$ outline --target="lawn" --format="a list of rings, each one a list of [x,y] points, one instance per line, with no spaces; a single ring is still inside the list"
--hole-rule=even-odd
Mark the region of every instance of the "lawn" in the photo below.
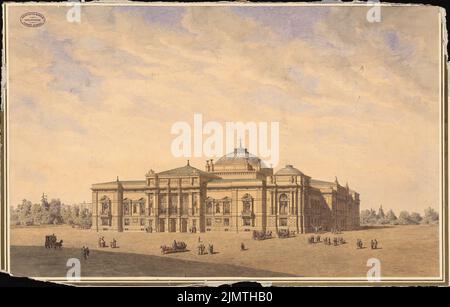
[[[281,239],[276,238],[263,241],[253,241],[250,233],[203,233],[199,234],[175,233],[146,233],[136,232],[114,233],[110,232],[98,233],[88,230],[81,230],[63,226],[49,227],[11,228],[11,272],[19,276],[28,276],[65,277],[67,269],[66,264],[68,258],[81,258],[81,246],[89,246],[91,254],[88,260],[81,260],[81,276],[122,277],[155,276],[172,277],[345,277],[366,277],[368,269],[366,261],[370,258],[380,259],[382,277],[437,277],[439,273],[439,242],[437,226],[414,226],[377,227],[363,230],[346,232],[341,235],[349,243],[338,246],[328,246],[321,243],[308,245],[308,233],[293,238]],[[187,252],[162,255],[159,247],[164,244],[169,245],[174,239],[186,242],[189,250]],[[48,250],[43,247],[45,235],[53,234],[64,241],[62,250]],[[199,237],[205,245],[212,243],[217,254],[209,255],[197,255],[197,246]],[[107,242],[115,238],[120,248],[97,248],[99,235],[104,236]],[[376,238],[379,243],[379,249],[374,250],[370,249],[370,240]],[[366,248],[357,250],[355,241],[359,238],[363,240]],[[241,241],[248,250],[240,251]],[[322,234],[323,236],[334,236],[330,234]]]

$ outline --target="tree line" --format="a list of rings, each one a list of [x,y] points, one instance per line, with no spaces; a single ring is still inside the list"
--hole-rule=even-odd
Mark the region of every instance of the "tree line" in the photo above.
[[[10,221],[11,225],[15,225],[30,226],[37,225],[66,224],[83,228],[90,228],[92,225],[92,215],[89,209],[78,205],[68,205],[64,204],[58,199],[53,199],[49,202],[44,194],[40,203],[33,203],[29,200],[23,199],[21,203],[15,208],[11,207]]]
[[[393,210],[390,210],[385,213],[381,205],[378,212],[372,209],[368,209],[360,211],[360,219],[361,225],[407,225],[430,224],[437,224],[439,221],[439,214],[435,210],[430,207],[424,210],[423,216],[419,213],[415,212],[401,211],[397,217]]]

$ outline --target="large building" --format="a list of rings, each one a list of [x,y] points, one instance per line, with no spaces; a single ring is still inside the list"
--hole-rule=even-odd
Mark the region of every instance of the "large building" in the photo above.
[[[359,228],[359,211],[360,205],[359,194],[349,189],[348,185],[342,187],[337,179],[333,182],[316,180],[304,174],[292,165],[288,165],[274,173],[272,168],[267,167],[260,159],[241,147],[215,162],[208,160],[203,171],[191,166],[188,160],[187,165],[158,173],[152,170],[147,173],[144,180],[130,181],[116,181],[92,185],[92,197],[93,229],[100,231],[110,230],[118,231],[184,232],[227,231],[238,232],[256,230],[268,230],[277,231],[283,229],[300,233],[312,232],[317,229],[328,230],[332,229],[349,230]]]

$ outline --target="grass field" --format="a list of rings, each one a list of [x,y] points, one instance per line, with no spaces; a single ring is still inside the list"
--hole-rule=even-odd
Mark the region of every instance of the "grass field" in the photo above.
[[[115,233],[110,232],[98,233],[88,230],[79,230],[64,226],[50,227],[12,228],[11,233],[11,270],[14,275],[22,276],[66,277],[66,263],[69,258],[81,258],[81,249],[83,245],[89,246],[91,254],[88,260],[81,260],[81,276],[122,277],[153,276],[182,277],[320,277],[365,277],[368,271],[367,262],[368,258],[378,258],[381,262],[381,277],[439,277],[439,242],[437,226],[401,226],[377,228],[346,232],[341,235],[349,243],[338,246],[331,246],[307,243],[308,233],[293,238],[281,239],[276,238],[263,241],[253,241],[250,233],[205,233],[197,234],[175,233],[143,233],[137,232]],[[188,252],[161,255],[159,245],[170,245],[174,239],[185,241],[188,246]],[[65,242],[62,250],[48,250],[43,247],[45,235],[53,233]],[[212,255],[197,255],[198,236],[205,244],[212,243],[217,254]],[[120,248],[98,248],[97,243],[99,235],[104,236],[108,243],[114,236]],[[375,250],[370,249],[370,240],[375,238],[379,241],[379,249]],[[366,249],[356,249],[356,238],[363,239]],[[240,247],[242,241],[248,250],[241,251]],[[331,234],[322,234],[322,236],[332,236]]]

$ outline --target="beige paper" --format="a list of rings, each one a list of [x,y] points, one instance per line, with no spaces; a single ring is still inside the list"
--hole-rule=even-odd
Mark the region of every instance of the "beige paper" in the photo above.
[[[69,284],[202,284],[217,285],[239,281],[258,281],[264,285],[355,284],[362,285],[447,284],[448,237],[447,218],[447,135],[443,124],[446,119],[446,48],[445,11],[437,7],[416,5],[352,4],[152,3],[55,3],[3,4],[5,20],[3,66],[5,70],[2,107],[2,270],[13,275]]]

